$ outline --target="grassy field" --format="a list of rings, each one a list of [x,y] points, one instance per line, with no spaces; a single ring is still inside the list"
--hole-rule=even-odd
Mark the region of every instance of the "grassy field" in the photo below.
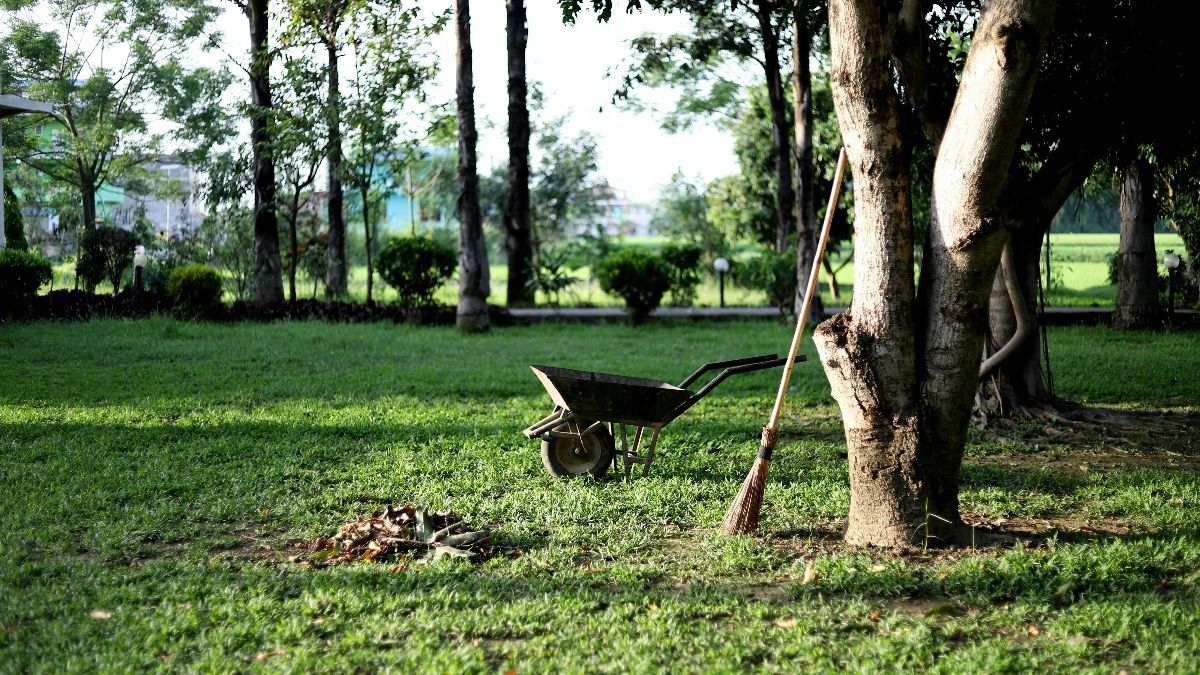
[[[1117,251],[1118,234],[1053,234],[1051,238],[1051,262],[1052,282],[1045,301],[1052,306],[1113,306],[1116,296],[1116,287],[1108,282],[1109,256]],[[621,300],[604,293],[592,278],[588,268],[571,271],[580,281],[560,296],[560,303],[565,306],[588,306],[615,307],[624,304]],[[837,273],[841,296],[834,299],[825,274],[821,278],[821,296],[827,306],[848,305],[853,286],[854,262],[850,261]],[[762,306],[767,304],[766,296],[761,292],[739,286],[730,279],[726,279],[726,304],[730,306]],[[507,271],[506,264],[494,263],[490,267],[492,292],[489,301],[495,305],[504,306]],[[698,288],[696,306],[715,307],[719,305],[719,285],[715,278],[706,277]],[[362,265],[352,268],[349,289],[352,298],[363,300],[366,295],[366,267]],[[1158,258],[1166,250],[1184,251],[1182,240],[1176,233],[1155,235]],[[54,288],[71,288],[75,282],[71,265],[59,265],[55,271]],[[451,281],[438,291],[436,298],[439,303],[452,305],[457,303],[457,281]],[[377,301],[395,301],[396,293],[377,277],[373,292]],[[302,278],[297,283],[298,297],[305,298],[312,296],[312,281]],[[661,237],[625,240],[624,244],[654,246],[664,243]],[[112,292],[109,284],[100,284],[99,292]],[[835,266],[841,264],[843,256],[835,256]],[[547,299],[539,294],[538,303],[546,303]],[[227,293],[226,301],[234,301],[233,295]]]
[[[761,537],[725,538],[713,532],[751,462],[772,391],[773,372],[733,379],[665,431],[653,473],[633,480],[561,481],[546,477],[535,447],[518,432],[550,408],[527,363],[544,363],[678,380],[700,361],[781,349],[788,329],[772,323],[668,324],[645,327],[545,325],[464,337],[448,329],[379,325],[273,324],[201,325],[160,318],[136,322],[46,323],[0,326],[0,639],[0,672],[188,671],[604,672],[990,670],[1186,672],[1200,664],[1200,430],[1132,434],[1051,424],[974,433],[964,470],[964,510],[978,528],[1020,535],[1015,543],[901,556],[844,549],[837,538],[848,505],[847,466],[839,419],[818,366],[799,367],[766,497]],[[1197,333],[1114,333],[1102,328],[1051,329],[1059,393],[1088,403],[1145,412],[1200,411]],[[387,504],[408,502],[457,511],[474,524],[494,528],[505,553],[484,563],[360,564],[319,569],[288,560],[308,541]]]

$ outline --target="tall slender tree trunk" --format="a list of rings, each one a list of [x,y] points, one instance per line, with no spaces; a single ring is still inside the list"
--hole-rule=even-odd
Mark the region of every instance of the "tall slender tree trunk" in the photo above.
[[[489,326],[487,298],[490,289],[486,242],[484,237],[478,191],[479,187],[476,152],[477,134],[475,122],[469,0],[455,0],[454,15],[457,46],[457,118],[459,134],[459,157],[457,181],[459,192],[458,206],[460,225],[460,250],[459,295],[456,323],[459,328],[466,331],[486,330]]]
[[[328,147],[327,151],[328,223],[328,265],[326,273],[326,286],[328,295],[336,297],[343,296],[347,293],[348,276],[346,246],[346,231],[344,215],[344,191],[340,175],[340,166],[342,159],[341,115],[337,41],[338,22],[335,8],[331,2],[329,25],[326,45],[327,55]]]
[[[530,228],[529,155],[530,134],[525,57],[528,33],[524,0],[507,0],[508,102],[508,130],[509,152],[508,175],[509,187],[504,216],[508,265],[507,302],[509,306],[529,306],[535,303],[535,293],[530,284],[532,251]]]
[[[775,200],[776,220],[776,250],[781,253],[787,250],[788,240],[794,230],[795,194],[792,180],[791,161],[791,150],[788,146],[788,133],[782,81],[779,65],[779,40],[773,19],[774,1],[757,0],[756,13],[763,44],[764,69],[772,118],[773,142],[773,154],[776,172]]]
[[[832,0],[829,8],[834,101],[854,174],[856,257],[855,290],[850,309],[819,326],[814,337],[834,395],[841,408],[849,452],[851,496],[847,541],[854,545],[904,547],[924,536],[951,538],[959,525],[958,480],[968,421],[978,378],[989,293],[1008,233],[994,216],[1015,154],[1053,4],[1037,0],[994,0],[984,6],[936,161],[930,241],[922,268],[920,302],[914,302],[910,165],[893,78],[887,14],[877,0]]]
[[[366,284],[366,304],[373,304],[373,254],[372,250],[373,238],[370,218],[369,199],[369,191],[370,179],[363,183],[369,187],[360,190],[361,206],[363,216],[364,234],[364,246],[365,250],[367,279]],[[368,176],[373,170],[368,169]]]
[[[794,24],[792,50],[793,70],[792,80],[794,101],[794,137],[797,166],[796,179],[797,289],[793,310],[798,313],[803,309],[803,294],[814,262],[817,228],[815,207],[813,147],[813,122],[809,52],[812,36],[808,21],[806,0],[795,0],[793,7]],[[818,291],[810,306],[809,323],[814,326],[824,319],[824,308]]]
[[[299,196],[292,200],[291,209],[288,215],[288,241],[289,251],[288,274],[289,298],[292,303],[297,300],[296,282],[298,250],[298,239],[297,226],[299,203]]]
[[[274,303],[284,301],[276,201],[275,165],[271,148],[270,116],[273,104],[269,75],[271,59],[268,43],[269,17],[269,0],[248,0],[245,6],[250,28],[251,139],[253,152],[254,214],[254,245],[253,300],[258,303]]]
[[[1158,296],[1157,279],[1157,263],[1154,240],[1154,224],[1157,214],[1154,198],[1153,170],[1145,160],[1139,157],[1123,168],[1121,174],[1120,207],[1120,235],[1118,257],[1118,282],[1116,307],[1112,318],[1114,327],[1123,329],[1156,327],[1161,324],[1161,309]]]

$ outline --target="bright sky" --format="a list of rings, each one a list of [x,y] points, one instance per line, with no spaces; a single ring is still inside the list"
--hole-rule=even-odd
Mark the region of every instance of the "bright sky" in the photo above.
[[[730,136],[706,124],[676,135],[661,130],[654,115],[633,113],[613,107],[610,98],[619,81],[605,76],[608,69],[619,64],[628,51],[627,41],[643,32],[676,32],[688,26],[681,18],[648,13],[628,15],[615,11],[611,23],[599,24],[591,13],[582,14],[575,26],[563,26],[557,3],[547,0],[529,0],[528,78],[540,82],[546,101],[546,116],[555,117],[570,112],[572,130],[587,129],[597,136],[601,153],[599,169],[613,187],[628,191],[634,199],[654,200],[660,188],[676,170],[708,180],[736,171]],[[507,87],[505,4],[502,0],[477,0],[472,5],[472,33],[481,172],[506,159]],[[433,99],[453,100],[455,82],[455,46],[452,25],[436,41],[435,48],[442,65]],[[221,19],[227,54],[244,55],[248,42],[246,18],[231,6]],[[431,10],[443,9],[447,2],[422,2]]]

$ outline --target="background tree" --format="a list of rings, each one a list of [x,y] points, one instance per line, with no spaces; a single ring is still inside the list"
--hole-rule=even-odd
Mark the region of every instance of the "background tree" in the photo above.
[[[298,229],[302,210],[307,206],[306,201],[312,197],[311,190],[327,157],[325,144],[328,137],[323,131],[324,77],[323,69],[314,69],[304,54],[285,53],[280,88],[282,95],[276,108],[273,140],[281,184],[280,206],[287,225],[288,269],[288,297],[293,302],[297,299],[296,280],[301,244]]]
[[[490,289],[486,243],[484,236],[480,203],[476,153],[477,135],[475,120],[469,0],[455,0],[454,15],[456,42],[457,119],[459,146],[458,184],[459,192],[460,250],[459,295],[456,323],[460,329],[469,331],[484,330],[489,327],[487,300]]]
[[[249,20],[250,54],[248,72],[251,92],[249,112],[251,130],[250,137],[253,160],[254,259],[253,300],[259,303],[274,303],[283,301],[282,275],[277,214],[275,152],[272,140],[271,122],[274,111],[270,73],[274,55],[269,45],[269,0],[234,0]]]
[[[367,269],[367,302],[372,302],[374,277],[372,204],[380,191],[388,187],[388,177],[380,169],[385,163],[412,153],[411,143],[408,151],[396,151],[403,139],[415,136],[418,128],[426,125],[430,113],[424,94],[424,86],[437,72],[428,50],[428,38],[444,27],[444,17],[426,17],[418,8],[396,0],[364,1],[352,5],[346,25],[350,33],[353,68],[347,92],[341,95],[342,113],[352,151],[341,163],[343,180],[357,191],[364,232],[364,247]]]
[[[792,175],[791,121],[783,89],[780,62],[781,41],[792,21],[791,3],[763,0],[728,5],[700,0],[651,0],[645,4],[655,10],[685,14],[692,23],[690,31],[661,38],[646,34],[630,42],[634,55],[618,97],[628,99],[637,86],[670,86],[684,91],[673,114],[665,120],[664,129],[685,128],[695,117],[730,112],[741,92],[736,83],[720,71],[728,62],[757,64],[761,68],[765,84],[765,105],[771,125],[770,161],[774,169],[773,193],[774,243],[778,251],[785,250],[795,229],[795,194]],[[579,2],[561,2],[568,9]]]
[[[663,187],[659,197],[658,206],[651,223],[654,231],[676,239],[693,242],[701,246],[706,269],[715,258],[725,253],[728,245],[723,233],[714,227],[708,217],[708,206],[703,189],[699,184],[688,179],[681,171],[677,170],[668,184]]]
[[[4,121],[8,157],[40,172],[62,186],[72,187],[82,207],[78,221],[84,232],[92,230],[97,220],[96,195],[101,185],[128,180],[161,152],[162,134],[151,130],[148,119],[164,113],[178,80],[189,73],[181,64],[192,47],[208,48],[209,26],[216,9],[201,0],[170,0],[152,3],[141,0],[90,0],[83,2],[46,0],[15,4],[7,34],[0,42],[0,86],[6,90],[18,87],[32,98],[54,103],[56,114],[53,124],[40,116],[20,116]],[[104,59],[94,58],[97,50],[107,53]]]
[[[331,296],[340,297],[346,293],[348,276],[344,206],[344,190],[340,165],[343,157],[342,110],[340,84],[339,57],[345,41],[343,30],[353,0],[292,0],[292,18],[293,24],[313,33],[325,52],[326,98],[324,104],[326,137],[328,242],[327,251],[329,259],[326,269],[326,289]]]

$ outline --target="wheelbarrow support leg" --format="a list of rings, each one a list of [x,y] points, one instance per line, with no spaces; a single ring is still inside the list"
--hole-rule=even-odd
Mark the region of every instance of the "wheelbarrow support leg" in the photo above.
[[[648,475],[654,452],[661,428],[654,428],[650,443],[645,454],[643,470],[643,477]]]

